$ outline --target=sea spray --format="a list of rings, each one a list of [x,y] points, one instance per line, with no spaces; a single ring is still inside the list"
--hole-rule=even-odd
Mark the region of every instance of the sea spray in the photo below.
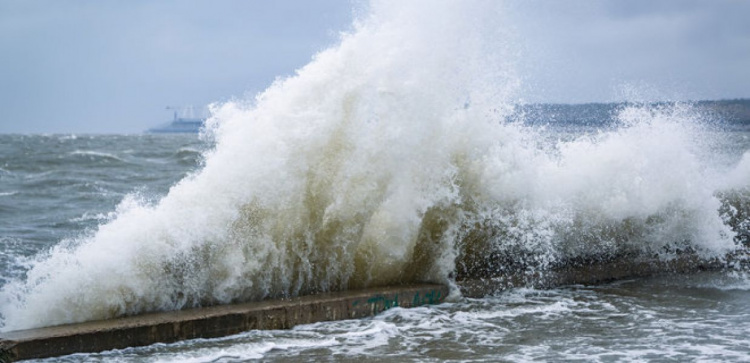
[[[620,111],[620,127],[553,143],[538,130],[508,121],[518,83],[514,70],[515,54],[500,4],[490,1],[454,2],[445,1],[413,2],[373,1],[367,15],[334,47],[320,53],[293,77],[278,80],[254,100],[216,105],[209,127],[216,147],[205,153],[205,166],[172,187],[167,195],[155,204],[141,203],[135,196],[124,199],[112,220],[99,226],[93,235],[58,245],[37,258],[23,279],[14,279],[2,287],[0,309],[6,330],[106,318],[138,313],[414,281],[447,282],[454,274],[475,275],[506,267],[542,269],[569,258],[639,251],[664,255],[685,247],[707,256],[719,256],[734,248],[733,232],[720,218],[717,179],[702,163],[695,141],[702,136],[688,107],[626,107]]]
[[[14,281],[4,286],[2,311],[6,330],[102,318],[135,313],[355,287],[419,279],[444,281],[450,266],[436,266],[436,261],[450,261],[451,246],[419,247],[432,256],[410,277],[403,273],[414,256],[423,214],[435,205],[456,205],[459,192],[455,183],[457,151],[469,160],[478,158],[496,139],[492,135],[506,104],[489,101],[502,100],[506,91],[503,73],[481,64],[481,53],[491,54],[504,47],[504,39],[485,39],[484,31],[493,27],[492,3],[458,4],[453,2],[400,4],[393,2],[374,2],[368,16],[357,23],[352,34],[344,35],[339,46],[321,53],[294,77],[276,82],[249,107],[234,102],[216,109],[215,148],[206,155],[205,168],[174,186],[163,200],[152,206],[124,201],[115,220],[100,226],[94,236],[53,248],[28,271],[26,281]],[[488,81],[499,82],[489,93]]]

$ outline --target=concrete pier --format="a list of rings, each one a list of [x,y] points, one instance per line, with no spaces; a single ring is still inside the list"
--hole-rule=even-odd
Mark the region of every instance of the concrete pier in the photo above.
[[[412,307],[442,302],[449,293],[449,287],[441,285],[419,284],[320,294],[296,298],[211,307],[171,312],[147,314],[109,320],[9,332],[0,334],[0,362],[58,356],[76,353],[94,352],[198,338],[212,338],[235,334],[254,329],[288,329],[300,324],[357,318],[372,316],[392,307]]]

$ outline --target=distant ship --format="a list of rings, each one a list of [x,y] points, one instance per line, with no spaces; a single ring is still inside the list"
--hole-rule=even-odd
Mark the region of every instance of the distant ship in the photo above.
[[[202,128],[205,124],[206,118],[186,117],[179,117],[177,111],[171,107],[166,108],[169,109],[174,110],[174,115],[173,120],[169,123],[147,130],[148,133],[199,133]],[[190,113],[192,114],[192,109],[190,109]]]

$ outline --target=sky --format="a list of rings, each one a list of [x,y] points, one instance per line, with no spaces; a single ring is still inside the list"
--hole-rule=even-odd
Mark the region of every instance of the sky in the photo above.
[[[274,79],[290,75],[310,61],[315,53],[337,43],[340,33],[351,29],[352,17],[361,9],[363,0],[218,0],[208,1],[186,0],[0,0],[0,133],[137,133],[169,121],[173,115],[166,107],[194,106],[198,110],[210,103],[250,97],[269,86]],[[521,56],[519,68],[523,86],[518,99],[524,102],[584,103],[629,100],[680,100],[750,98],[750,0],[620,0],[598,1],[510,0],[508,9]]]

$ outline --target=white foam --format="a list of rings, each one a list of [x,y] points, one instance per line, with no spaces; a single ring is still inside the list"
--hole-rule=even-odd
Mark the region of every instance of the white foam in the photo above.
[[[100,151],[88,150],[76,150],[72,152],[71,151],[70,155],[75,156],[79,156],[95,158],[105,160],[109,160],[121,162],[126,162],[125,160],[113,154],[105,152]]]
[[[693,141],[702,135],[686,125],[693,121],[689,109],[633,107],[622,110],[623,128],[551,145],[537,131],[504,122],[520,80],[514,74],[515,53],[500,4],[493,1],[408,1],[374,0],[369,11],[336,46],[322,52],[290,78],[280,79],[253,100],[214,105],[208,127],[216,144],[205,156],[205,167],[173,186],[167,196],[153,206],[127,197],[116,210],[117,217],[99,226],[95,234],[55,248],[38,258],[24,280],[13,280],[0,290],[0,310],[6,330],[106,318],[128,314],[413,280],[447,282],[457,258],[482,259],[492,250],[521,250],[533,264],[546,265],[561,257],[616,252],[625,247],[658,251],[667,245],[688,243],[707,255],[718,255],[733,248],[732,233],[717,214],[716,180],[700,162]],[[83,155],[115,157],[106,153],[79,151]]]

